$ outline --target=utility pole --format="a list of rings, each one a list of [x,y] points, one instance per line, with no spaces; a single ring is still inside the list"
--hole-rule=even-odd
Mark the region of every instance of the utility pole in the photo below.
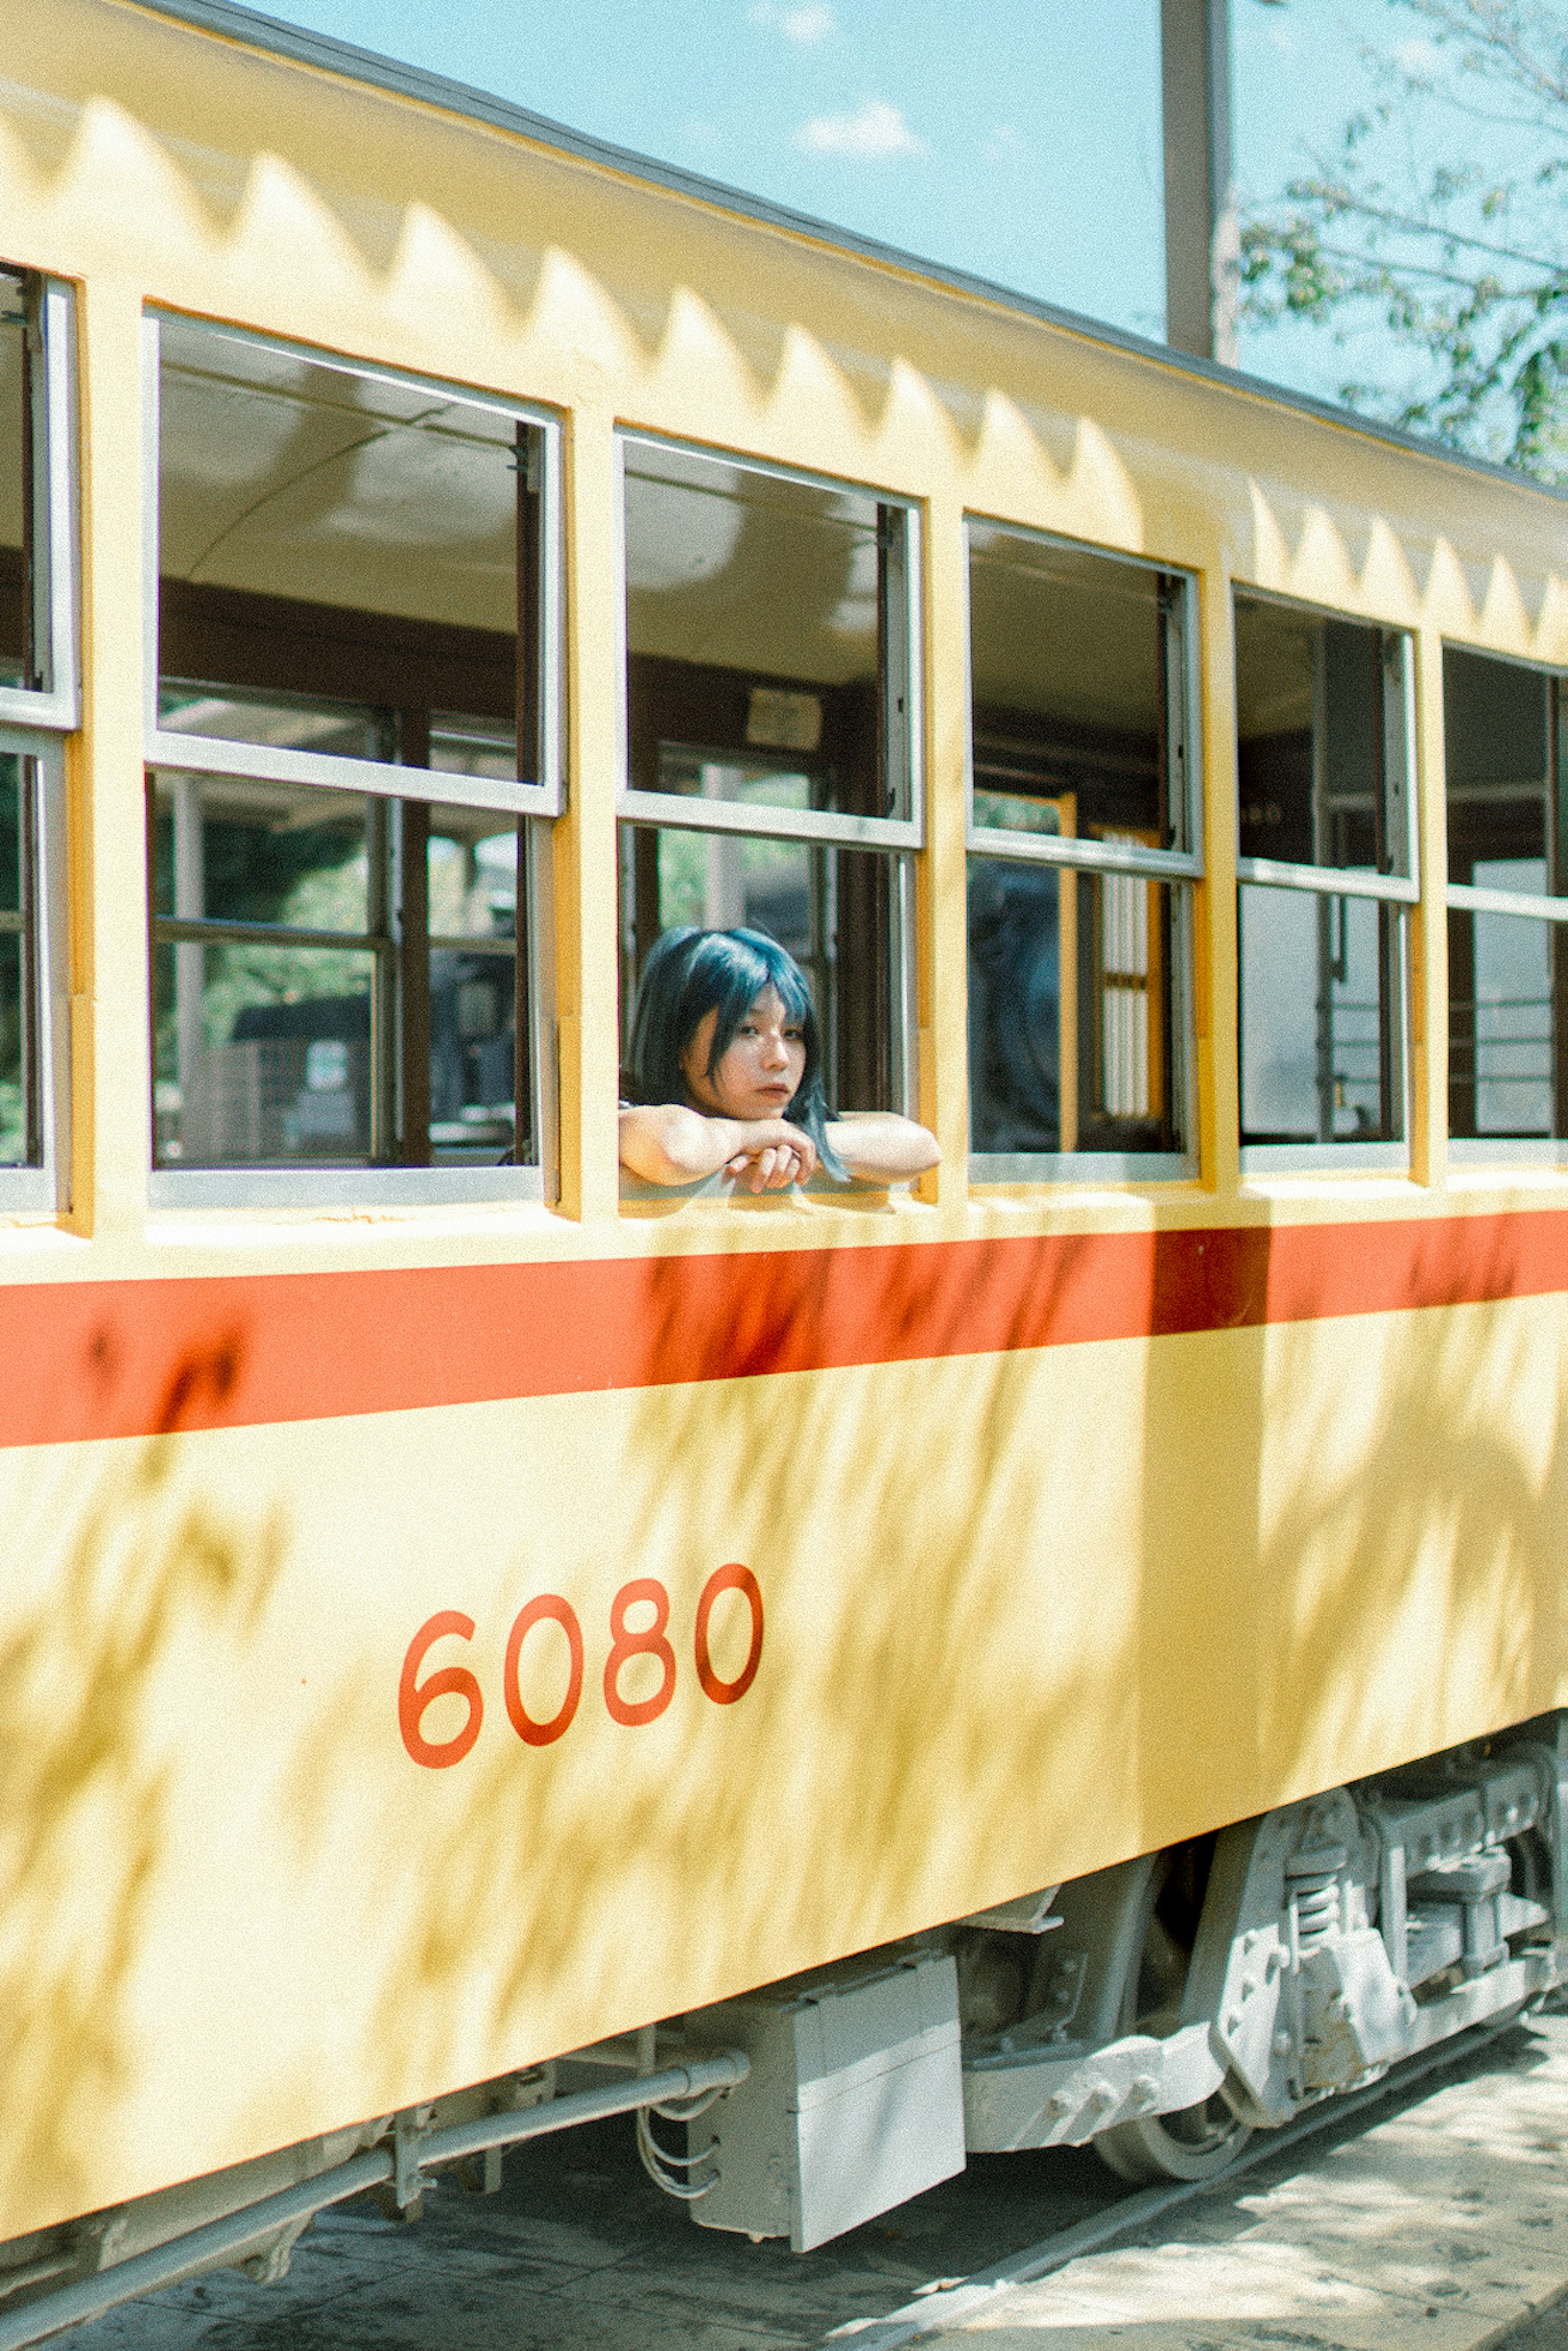
[[[1232,146],[1229,0],[1161,0],[1166,287],[1166,340],[1173,348],[1229,365],[1237,365],[1240,248]]]

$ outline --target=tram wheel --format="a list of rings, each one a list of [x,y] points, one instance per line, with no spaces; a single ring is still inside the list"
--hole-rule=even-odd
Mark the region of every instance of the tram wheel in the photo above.
[[[1165,2037],[1178,2028],[1182,1998],[1207,1886],[1214,1841],[1207,1839],[1163,1855],[1149,1878],[1137,1966],[1130,1971],[1123,2003],[1121,2031]],[[1190,2108],[1128,2120],[1098,2134],[1091,2143],[1103,2161],[1121,2178],[1139,2185],[1169,2179],[1182,2182],[1208,2180],[1227,2169],[1250,2137],[1252,2126],[1238,2118],[1218,2093]]]

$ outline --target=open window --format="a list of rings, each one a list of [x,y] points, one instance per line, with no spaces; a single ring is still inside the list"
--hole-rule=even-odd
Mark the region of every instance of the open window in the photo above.
[[[0,1207],[9,1209],[65,1206],[67,1191],[64,977],[62,736],[78,724],[72,416],[73,316],[69,290],[29,272],[0,266]]]
[[[194,322],[164,319],[148,326],[157,432],[157,533],[149,565],[159,649],[148,742],[154,1043],[155,1199],[323,1197],[360,1187],[389,1199],[538,1192],[548,1147],[538,1075],[541,981],[532,953],[549,863],[536,836],[561,802],[558,700],[557,428],[513,406]]]
[[[1558,1157],[1568,1131],[1568,682],[1563,675],[1449,646],[1443,653],[1448,879],[1449,1127],[1458,1158]]]
[[[1237,590],[1234,602],[1238,729],[1240,1115],[1244,1166],[1322,1165],[1325,1148],[1364,1165],[1403,1165],[1406,1158],[1406,909],[1416,895],[1412,771],[1413,669],[1407,635]]]
[[[971,702],[968,891],[970,1175],[977,1183],[1009,1183],[1082,1174],[1157,1178],[1187,1172],[1192,1062],[1188,986],[1191,883],[1198,874],[1188,650],[1190,585],[1186,576],[998,523],[972,519],[967,526]]]
[[[622,441],[626,666],[624,788],[620,795],[623,1050],[643,964],[662,931],[678,924],[761,929],[786,946],[809,975],[822,1035],[829,1101],[839,1110],[909,1109],[906,852],[921,842],[915,677],[917,519],[910,507],[873,492],[627,434]]]

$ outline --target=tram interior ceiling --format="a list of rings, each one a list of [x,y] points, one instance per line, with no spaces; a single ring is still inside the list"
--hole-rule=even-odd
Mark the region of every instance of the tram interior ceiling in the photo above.
[[[422,386],[317,362],[239,336],[167,319],[159,327],[159,732],[193,739],[192,772],[161,765],[150,777],[157,1159],[163,1165],[482,1164],[536,1156],[529,1005],[527,827],[493,788],[534,778],[539,727],[538,464],[529,423]],[[229,755],[224,773],[204,772],[196,747],[216,741],[254,750]],[[289,754],[329,762],[329,783],[298,779]],[[405,789],[408,768],[441,777],[439,792]],[[362,762],[365,791],[337,788]],[[476,780],[468,806],[453,778]]]

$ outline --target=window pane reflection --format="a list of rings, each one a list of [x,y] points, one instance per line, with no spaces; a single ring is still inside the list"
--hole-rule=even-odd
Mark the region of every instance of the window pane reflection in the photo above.
[[[1083,1152],[1169,1154],[1182,1148],[1177,1086],[1174,1083],[1170,980],[1174,889],[1144,879],[973,857],[968,867],[970,1148],[978,1155]]]
[[[1404,873],[1408,866],[1406,789],[1405,639],[1398,633],[1283,606],[1238,591],[1234,599],[1240,855],[1340,870]]]
[[[1565,1025],[1563,998],[1568,976],[1568,955],[1558,925],[1538,919],[1452,909],[1448,917],[1449,1008],[1449,1131],[1458,1137],[1548,1137],[1568,1132],[1564,1120],[1565,1074],[1560,1066]]]
[[[1246,884],[1239,891],[1241,1121],[1243,1143],[1286,1144],[1394,1139],[1401,1132],[1401,1104],[1390,1073],[1401,1065],[1394,1046],[1397,1001],[1391,983],[1403,915],[1377,901]]]
[[[1099,838],[1115,831],[1156,847],[1185,846],[1178,735],[1182,695],[1179,649],[1182,584],[1151,568],[972,519],[968,526],[975,824],[978,827]]]

